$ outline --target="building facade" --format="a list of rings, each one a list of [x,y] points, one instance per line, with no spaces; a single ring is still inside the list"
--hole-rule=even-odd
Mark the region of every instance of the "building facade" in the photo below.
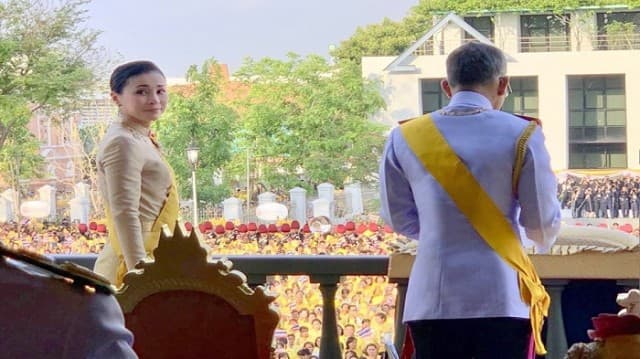
[[[380,81],[387,108],[376,115],[375,119],[394,127],[399,120],[418,116],[445,106],[448,100],[440,89],[440,81],[446,77],[445,60],[450,51],[467,41],[473,40],[493,44],[506,52],[513,93],[508,97],[503,110],[537,117],[542,120],[547,144],[552,156],[554,170],[604,169],[640,169],[640,101],[633,101],[640,97],[640,11],[621,7],[580,9],[561,14],[551,13],[500,12],[468,16],[460,16],[452,13],[435,19],[433,28],[398,57],[365,57],[362,61],[363,76]]]
[[[30,187],[36,187],[43,184],[49,184],[61,191],[71,192],[74,184],[85,179],[86,175],[82,168],[84,157],[89,155],[87,146],[91,146],[91,142],[97,140],[87,133],[83,133],[83,130],[98,125],[105,127],[114,118],[116,111],[112,101],[107,97],[102,98],[98,97],[82,101],[82,105],[78,110],[71,113],[52,114],[35,112],[27,127],[40,143],[40,153],[44,159],[44,178],[31,181]]]

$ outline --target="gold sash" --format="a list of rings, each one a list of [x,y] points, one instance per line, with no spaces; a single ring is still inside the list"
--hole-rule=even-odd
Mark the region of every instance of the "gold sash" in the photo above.
[[[438,181],[473,227],[480,235],[518,274],[520,292],[523,302],[530,306],[530,317],[536,353],[542,355],[547,353],[540,336],[544,320],[548,313],[550,299],[530,259],[524,251],[511,225],[489,195],[484,190],[447,142],[428,114],[402,124],[401,131],[409,146],[429,173]]]

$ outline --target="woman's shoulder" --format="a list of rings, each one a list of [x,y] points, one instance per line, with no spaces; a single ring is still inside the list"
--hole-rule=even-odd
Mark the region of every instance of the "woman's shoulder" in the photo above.
[[[132,146],[144,144],[147,139],[141,134],[139,132],[133,131],[127,127],[117,122],[111,124],[101,142],[101,149],[106,149],[112,147],[124,147],[128,148]]]
[[[112,124],[101,141],[97,152],[96,159],[100,162],[109,159],[117,160],[123,157],[125,157],[129,159],[136,154],[144,153],[144,139],[136,137],[132,132],[120,125]]]

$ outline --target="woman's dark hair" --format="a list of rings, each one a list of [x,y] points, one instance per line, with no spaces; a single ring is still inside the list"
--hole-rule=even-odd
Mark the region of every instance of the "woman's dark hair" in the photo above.
[[[150,61],[132,61],[118,66],[111,74],[110,83],[111,91],[120,94],[130,78],[133,77],[151,72],[158,72],[164,77],[163,73],[157,65]]]

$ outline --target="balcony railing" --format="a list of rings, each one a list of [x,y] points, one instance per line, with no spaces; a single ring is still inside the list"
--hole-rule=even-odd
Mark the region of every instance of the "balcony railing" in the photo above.
[[[640,33],[624,33],[622,34],[605,34],[597,35],[593,41],[593,46],[594,50],[636,50],[640,49]]]
[[[528,53],[533,52],[546,52],[571,51],[571,41],[569,37],[560,35],[561,36],[542,36],[524,37],[520,37],[520,51]]]
[[[276,275],[309,275],[311,283],[318,283],[323,301],[323,311],[320,353],[322,358],[341,358],[335,306],[335,296],[341,276],[386,276],[390,258],[386,256],[278,256],[238,255],[236,256],[225,256],[234,263],[234,268],[246,274],[248,283],[253,286],[267,283],[267,276]],[[553,303],[547,325],[547,359],[563,358],[567,348],[561,305],[562,291],[569,280],[555,278],[547,279],[542,278],[549,292]],[[404,339],[405,327],[401,323],[407,284],[407,279],[396,280],[398,297],[396,303],[395,334],[394,343],[397,348],[401,348]],[[56,262],[70,261],[91,269],[96,259],[96,255],[54,255]],[[627,280],[620,283],[628,286],[637,287],[637,280]]]

